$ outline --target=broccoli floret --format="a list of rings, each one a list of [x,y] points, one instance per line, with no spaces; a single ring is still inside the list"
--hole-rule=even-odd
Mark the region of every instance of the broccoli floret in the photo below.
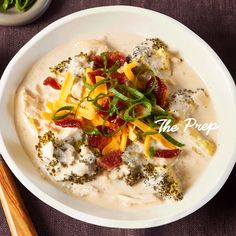
[[[146,179],[145,179],[144,183],[148,186],[152,187],[156,193],[156,195],[162,199],[172,199],[178,201],[178,200],[182,200],[183,196],[183,194],[180,187],[180,184],[173,171],[170,167],[164,166],[155,166],[151,164],[147,164],[144,169],[144,175]]]
[[[132,59],[136,61],[141,65],[138,65],[142,67],[144,66],[149,70],[151,70],[154,74],[155,75],[160,77],[162,75],[170,75],[171,70],[170,65],[170,55],[167,49],[167,45],[157,38],[153,39],[147,39],[139,45],[135,47],[132,53]]]
[[[143,178],[143,174],[140,166],[138,166],[134,168],[129,168],[130,171],[128,175],[127,175],[123,178],[127,185],[132,186],[136,184]]]

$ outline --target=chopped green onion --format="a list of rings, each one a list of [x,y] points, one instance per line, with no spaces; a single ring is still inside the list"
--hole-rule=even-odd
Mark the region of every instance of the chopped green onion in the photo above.
[[[161,132],[161,135],[166,138],[169,142],[178,147],[182,147],[186,144],[183,144],[179,142],[172,137],[168,134],[165,132]]]
[[[154,121],[153,121],[158,127],[157,122],[158,121],[164,119],[169,120],[167,121],[171,120],[170,121],[169,125],[171,126],[174,125],[174,120],[173,116],[172,116],[166,111],[155,111],[151,113],[154,115]]]
[[[101,133],[96,127],[91,125],[92,126],[87,126],[92,129],[90,130],[85,130],[83,131],[87,134],[100,135],[101,135]]]
[[[71,112],[74,108],[74,106],[66,106],[59,108],[54,114],[52,118],[52,120],[59,120],[63,119],[69,115],[71,114]],[[63,111],[70,111],[66,113],[67,114],[57,116],[56,114],[60,112]]]
[[[86,78],[84,75],[82,78],[83,83],[85,87],[91,90],[93,89],[93,85],[90,84],[86,82]]]
[[[139,99],[140,100],[145,97],[143,93],[142,93],[136,89],[125,85],[120,85],[119,88],[124,89],[127,91],[133,96]]]
[[[87,101],[91,101],[90,102],[94,101],[94,99],[91,99],[90,96],[95,89],[96,88],[100,85],[102,84],[106,84],[106,83],[111,81],[112,80],[106,78],[93,85],[92,86],[88,95],[87,96]]]
[[[11,4],[9,0],[3,0],[1,4],[0,5],[0,9],[5,11],[6,10],[7,10],[10,4]]]
[[[107,73],[109,74],[113,72],[116,72],[119,68],[118,62],[117,64],[116,62],[113,66],[108,69]]]
[[[143,132],[144,135],[152,135],[160,133],[157,131],[146,131],[148,132]]]
[[[117,106],[116,106],[119,99],[117,96],[114,96],[111,102],[110,101],[110,106],[111,106],[109,110],[109,113],[112,114],[118,112],[119,112]]]
[[[6,10],[15,5],[16,8],[18,12],[22,12],[28,9],[35,1],[36,0],[0,0],[0,10],[6,11]]]
[[[93,105],[97,107],[99,110],[107,112],[108,111],[103,109],[105,108],[99,104],[98,105],[98,100],[99,100],[103,98],[108,96],[108,94],[102,93],[98,94],[93,100],[92,98],[93,102]]]
[[[146,91],[145,95],[151,94],[151,93],[155,88],[157,84],[157,80],[155,78],[153,85],[152,83],[152,87]]]
[[[134,100],[132,99],[131,99],[121,93],[113,87],[112,87],[108,90],[111,92],[117,97],[122,100],[127,102],[132,101]]]
[[[101,56],[103,63],[104,67],[103,70],[106,74],[107,72],[107,55],[106,54],[108,53],[104,52],[99,55]]]
[[[127,122],[124,123],[124,124],[114,131],[110,133],[109,133],[106,135],[105,136],[111,137],[120,131],[126,126]]]
[[[15,5],[16,9],[20,12],[23,12],[24,11],[31,6],[34,2],[34,0],[15,0]]]
[[[125,111],[124,116],[124,120],[127,121],[134,121],[135,119],[139,119],[149,116],[151,113],[152,107],[150,103],[145,101],[143,101],[132,105]],[[137,107],[138,106],[142,106],[147,109],[146,110],[142,115],[135,117],[135,107]],[[132,117],[130,114],[132,111]]]
[[[153,158],[155,155],[155,148],[152,146],[151,145],[149,152],[150,158]]]

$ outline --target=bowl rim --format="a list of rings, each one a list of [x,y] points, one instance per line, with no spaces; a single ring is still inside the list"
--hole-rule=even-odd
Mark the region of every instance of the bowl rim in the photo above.
[[[0,129],[0,150],[3,157],[10,169],[23,185],[33,194],[42,201],[57,210],[78,220],[81,220],[85,222],[107,227],[124,228],[146,228],[159,226],[173,222],[190,214],[197,210],[204,205],[211,199],[212,199],[221,188],[229,176],[233,168],[236,161],[236,146],[235,144],[233,154],[226,169],[219,182],[213,186],[206,196],[199,201],[198,201],[189,209],[173,216],[164,218],[160,222],[156,222],[154,219],[140,220],[115,220],[91,215],[74,209],[60,202],[41,190],[28,179],[21,171],[11,157],[4,143],[2,134]],[[178,21],[164,14],[148,9],[137,7],[120,5],[118,6],[107,6],[91,8],[73,13],[61,18],[50,24],[38,33],[23,46],[12,59],[6,68],[2,76],[0,83],[0,99],[1,101],[4,88],[7,82],[7,77],[20,56],[39,40],[49,33],[52,30],[78,17],[87,16],[85,15],[107,12],[121,12],[143,14],[158,14],[172,22],[178,27],[195,37],[213,58],[221,68],[231,86],[232,93],[235,101],[236,101],[236,92],[234,82],[229,72],[219,57],[209,45],[195,33]]]

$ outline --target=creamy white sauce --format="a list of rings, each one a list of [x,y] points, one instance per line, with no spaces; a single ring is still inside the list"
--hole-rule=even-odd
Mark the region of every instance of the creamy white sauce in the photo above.
[[[58,96],[58,91],[54,91],[49,87],[43,85],[43,81],[49,74],[49,66],[55,65],[62,60],[79,53],[80,51],[87,52],[95,50],[106,51],[108,48],[104,46],[101,38],[101,44],[90,40],[69,43],[53,50],[42,58],[36,63],[25,77],[17,91],[15,102],[15,121],[19,137],[25,150],[31,159],[40,167],[41,163],[36,156],[35,146],[38,142],[37,133],[31,126],[25,117],[23,108],[24,104],[23,94],[25,89],[33,92],[33,95],[41,97],[42,101],[53,100]],[[86,183],[82,185],[63,182],[57,182],[42,168],[40,168],[41,173],[54,183],[65,191],[75,196],[104,207],[128,210],[134,207],[142,207],[153,204],[163,204],[163,201],[154,196],[151,190],[140,183],[132,187],[128,186],[125,182],[117,179],[127,172],[126,168],[122,168],[118,171],[106,172],[91,182]],[[194,183],[207,166],[212,157],[198,153],[193,150],[194,145],[187,136],[183,134],[177,135],[178,140],[186,144],[183,150],[183,154],[174,161],[160,158],[155,162],[175,164],[175,168],[181,177],[184,193]],[[183,87],[187,89],[205,88],[205,86],[196,73],[190,68],[186,62],[175,59],[174,62],[172,78],[175,83],[172,87],[173,91]],[[110,49],[116,49],[128,55],[131,51],[138,43],[146,39],[140,36],[124,33],[111,34],[107,33],[105,36]],[[204,105],[205,101],[199,104],[197,109],[194,113],[194,117],[201,123],[216,121],[216,118],[212,103],[208,98],[210,104]],[[71,131],[71,129],[66,129],[60,132],[60,137],[66,137]],[[51,155],[50,143],[45,149],[45,153],[49,156]],[[216,141],[216,131],[210,133],[209,138]],[[48,127],[41,124],[42,132]],[[32,98],[36,104],[42,104],[38,101],[36,101]],[[93,39],[97,37],[91,36],[87,38]],[[76,71],[77,75],[82,71]],[[81,170],[85,167],[81,165]],[[86,150],[83,154],[86,155]]]

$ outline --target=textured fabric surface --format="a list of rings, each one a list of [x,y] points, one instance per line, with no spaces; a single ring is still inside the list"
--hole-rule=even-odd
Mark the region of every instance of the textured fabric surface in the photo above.
[[[97,6],[118,4],[125,5],[132,5],[152,9],[168,15],[178,20],[183,23],[195,32],[207,42],[219,55],[228,68],[234,78],[236,74],[235,59],[236,51],[235,47],[236,37],[235,23],[236,19],[236,0],[149,0],[135,0],[131,1],[125,0],[65,0],[53,0],[53,1],[47,12],[39,19],[30,25],[19,27],[0,27],[0,75],[13,56],[29,39],[46,26],[52,22],[68,14],[84,9]],[[208,203],[198,211],[185,218],[173,223],[160,227],[148,229],[136,230],[111,229],[92,225],[75,220],[53,209],[35,197],[16,180],[19,189],[39,235],[46,236],[70,236],[74,235],[89,236],[116,236],[120,235],[125,236],[146,236],[151,235],[166,236],[187,236],[191,235],[202,236],[230,236],[236,235],[236,193],[235,189],[236,183],[236,170],[235,167],[227,182],[218,194]],[[0,236],[6,236],[10,235],[8,228],[2,209],[0,207]]]

